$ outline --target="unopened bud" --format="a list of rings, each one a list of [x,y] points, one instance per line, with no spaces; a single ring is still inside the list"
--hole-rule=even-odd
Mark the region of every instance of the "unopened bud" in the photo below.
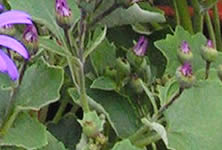
[[[71,9],[70,9],[66,0],[56,0],[55,8],[56,14],[56,20],[59,26],[63,28],[70,28],[70,27],[73,22],[73,18]]]
[[[14,26],[15,25],[10,24],[6,24],[8,25],[3,25],[5,26],[0,27],[0,34],[4,34],[13,36],[14,34],[15,36],[16,30]]]
[[[116,63],[117,73],[122,76],[128,76],[130,74],[131,70],[131,68],[129,62],[125,59],[121,58],[117,58]]]
[[[195,81],[195,77],[192,73],[192,66],[188,63],[186,63],[181,66],[177,68],[176,73],[176,77],[179,83],[180,87],[184,89],[184,88],[188,88],[192,87]]]
[[[34,25],[27,25],[24,31],[23,36],[23,41],[25,45],[26,45],[28,49],[33,50],[37,50],[38,48],[38,42],[39,44],[38,39],[38,34],[36,29]]]
[[[136,76],[133,76],[131,79],[131,80],[130,84],[132,88],[135,92],[135,93],[140,94],[142,93],[144,89],[143,88],[140,82],[141,79]]]
[[[212,62],[215,61],[218,55],[218,53],[216,49],[214,48],[211,40],[208,40],[207,45],[202,47],[201,51],[201,55],[204,60],[208,62]]]
[[[182,42],[179,49],[178,48],[177,54],[178,58],[182,65],[183,64],[187,62],[191,62],[192,58],[193,60],[193,55],[187,42],[186,41],[182,41]]]

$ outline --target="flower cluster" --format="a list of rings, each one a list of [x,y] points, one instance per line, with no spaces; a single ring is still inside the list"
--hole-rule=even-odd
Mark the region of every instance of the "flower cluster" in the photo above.
[[[182,42],[177,52],[177,54],[178,58],[182,65],[179,67],[178,68],[176,72],[176,76],[181,88],[188,88],[192,86],[194,82],[195,78],[192,73],[192,69],[191,62],[193,58],[193,54],[192,53],[189,45],[186,41],[182,41]]]
[[[19,76],[19,73],[17,68],[15,64],[10,57],[4,50],[4,48],[6,48],[13,51],[17,53],[23,57],[27,60],[29,59],[29,54],[26,48],[21,42],[10,36],[1,34],[3,35],[0,35],[0,47],[1,45],[0,54],[0,72],[8,74],[9,76],[12,80],[17,80]],[[1,9],[3,13],[0,14],[0,27],[9,27],[14,24],[23,24],[32,25],[32,23],[31,16],[28,14],[22,11],[15,10],[7,11],[3,12],[4,6],[0,5],[0,9]]]

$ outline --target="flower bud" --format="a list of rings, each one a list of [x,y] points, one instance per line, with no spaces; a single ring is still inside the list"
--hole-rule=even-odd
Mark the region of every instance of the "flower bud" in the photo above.
[[[217,73],[220,80],[222,81],[222,64],[220,64],[217,69]]]
[[[98,136],[101,131],[103,130],[103,126],[105,122],[103,119],[102,121],[94,110],[93,112],[89,112],[84,114],[84,116],[83,120],[79,120],[79,122],[81,125],[83,129],[83,133],[87,135],[89,137],[94,137]]]
[[[73,18],[71,9],[70,9],[66,0],[56,0],[55,7],[56,11],[55,9],[56,13],[56,20],[59,26],[63,28],[70,28],[70,27],[73,22]]]
[[[13,36],[14,34],[15,36],[16,30],[14,26],[15,25],[10,24],[6,24],[8,25],[3,25],[5,26],[0,27],[0,34],[4,34]]]
[[[121,58],[117,58],[116,63],[117,73],[122,77],[128,76],[130,74],[131,70],[131,68],[129,62],[125,59]]]
[[[141,36],[139,40],[136,45],[135,45],[133,49],[134,53],[138,56],[144,56],[146,52],[148,43],[147,39],[143,36]]]
[[[105,76],[115,80],[117,75],[117,71],[113,68],[109,67],[106,67],[105,72]]]
[[[27,25],[24,31],[23,36],[23,41],[25,45],[26,45],[28,49],[33,50],[37,50],[38,48],[38,42],[39,44],[38,39],[38,34],[36,29],[34,25]]]
[[[212,62],[215,61],[218,55],[218,54],[217,50],[213,47],[213,44],[211,40],[208,40],[207,45],[202,47],[201,51],[201,55],[204,60],[208,62]]]
[[[131,79],[130,85],[134,91],[138,94],[141,94],[143,91],[144,90],[140,82],[141,79],[136,76],[133,76]]]
[[[195,80],[195,76],[193,75],[192,74],[192,66],[188,63],[183,64],[182,66],[178,67],[178,69],[176,71],[176,77],[180,85],[180,87],[184,89],[184,88],[188,88],[192,87],[193,83],[194,84]]]
[[[187,62],[191,62],[192,58],[193,60],[193,55],[187,42],[186,41],[182,41],[182,43],[180,47],[177,52],[177,54],[178,58],[182,65],[183,64]]]

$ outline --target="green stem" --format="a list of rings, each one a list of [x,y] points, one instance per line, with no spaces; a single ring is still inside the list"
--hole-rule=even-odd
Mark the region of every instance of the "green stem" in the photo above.
[[[178,93],[175,94],[169,102],[162,106],[159,110],[157,114],[152,117],[152,120],[155,121],[161,116],[166,109],[174,103],[179,96],[183,93],[184,89],[183,88],[179,88],[179,89]]]
[[[79,58],[81,62],[80,65],[79,77],[80,85],[80,97],[81,103],[83,110],[85,113],[90,111],[89,108],[88,102],[88,98],[86,92],[85,82],[84,65],[83,53],[84,51],[84,43],[86,31],[87,30],[86,27],[86,21],[85,23],[86,15],[86,11],[85,13],[83,9],[81,9],[81,17],[80,22],[79,39]]]
[[[129,140],[132,142],[138,140],[140,137],[141,139],[141,137],[145,132],[149,131],[149,127],[145,125],[144,125],[138,130],[137,131],[137,132],[133,134],[133,135],[129,137]]]
[[[217,4],[215,4],[213,8],[213,20],[215,32],[216,40],[217,49],[220,51],[222,51],[222,44],[221,33],[221,29],[219,17]]]
[[[133,142],[133,144],[139,147],[143,147],[151,144],[155,142],[156,142],[161,139],[160,135],[155,133],[154,135],[146,137],[140,140]]]
[[[209,36],[212,41],[215,48],[216,48],[216,42],[215,35],[213,27],[210,16],[208,12],[206,12],[205,19],[207,26],[209,34]]]
[[[206,65],[205,74],[205,80],[207,80],[209,76],[209,74],[211,62],[206,61]]]
[[[63,99],[60,106],[59,105],[59,109],[58,109],[56,114],[54,118],[53,117],[53,122],[57,124],[62,117],[62,116],[69,101],[67,98],[65,99]]]
[[[175,13],[176,18],[176,22],[178,26],[179,25],[182,24],[180,22],[180,18],[177,5],[175,0],[173,0],[173,4],[175,11],[176,15]]]
[[[13,123],[15,120],[17,116],[21,110],[20,109],[16,109],[18,108],[16,107],[9,118],[8,119],[3,125],[3,127],[2,127],[0,132],[1,136],[8,132],[8,131],[11,127],[13,124]]]
[[[198,0],[191,0],[192,5],[194,9],[194,19],[195,21],[193,23],[194,27],[194,31],[195,33],[200,32],[204,31],[203,30],[203,15],[201,13],[201,8]]]
[[[178,8],[178,12],[180,20],[181,25],[185,28],[184,29],[188,31],[193,34],[193,31],[191,18],[189,12],[187,1],[188,0],[175,0],[176,7]]]

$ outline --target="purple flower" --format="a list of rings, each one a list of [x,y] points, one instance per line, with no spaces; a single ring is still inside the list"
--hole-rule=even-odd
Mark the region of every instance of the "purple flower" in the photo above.
[[[212,40],[208,40],[207,43],[207,47],[212,48],[214,48]]]
[[[192,76],[192,66],[188,63],[184,63],[180,68],[180,72],[185,76],[187,77]]]
[[[184,53],[189,53],[190,52],[190,48],[187,42],[186,41],[182,41],[182,43],[180,47],[181,51]]]
[[[0,15],[0,27],[2,27],[13,24],[32,24],[31,17],[31,16],[24,12],[15,10],[11,10],[13,11],[7,11],[1,14]],[[22,43],[10,36],[4,35],[0,35],[0,45],[3,47],[5,47],[15,52],[16,52],[22,56],[26,59],[29,59],[29,54],[27,50]],[[17,80],[19,76],[19,74],[16,66],[14,63],[5,52],[1,49],[0,52],[0,72],[7,73],[12,80]]]
[[[143,36],[141,36],[139,40],[136,45],[135,45],[133,49],[136,55],[139,56],[144,56],[147,49],[148,42],[146,38]]]
[[[55,6],[56,10],[56,13],[60,15],[61,16],[66,17],[71,16],[71,10],[68,5],[66,0],[56,0]]]

